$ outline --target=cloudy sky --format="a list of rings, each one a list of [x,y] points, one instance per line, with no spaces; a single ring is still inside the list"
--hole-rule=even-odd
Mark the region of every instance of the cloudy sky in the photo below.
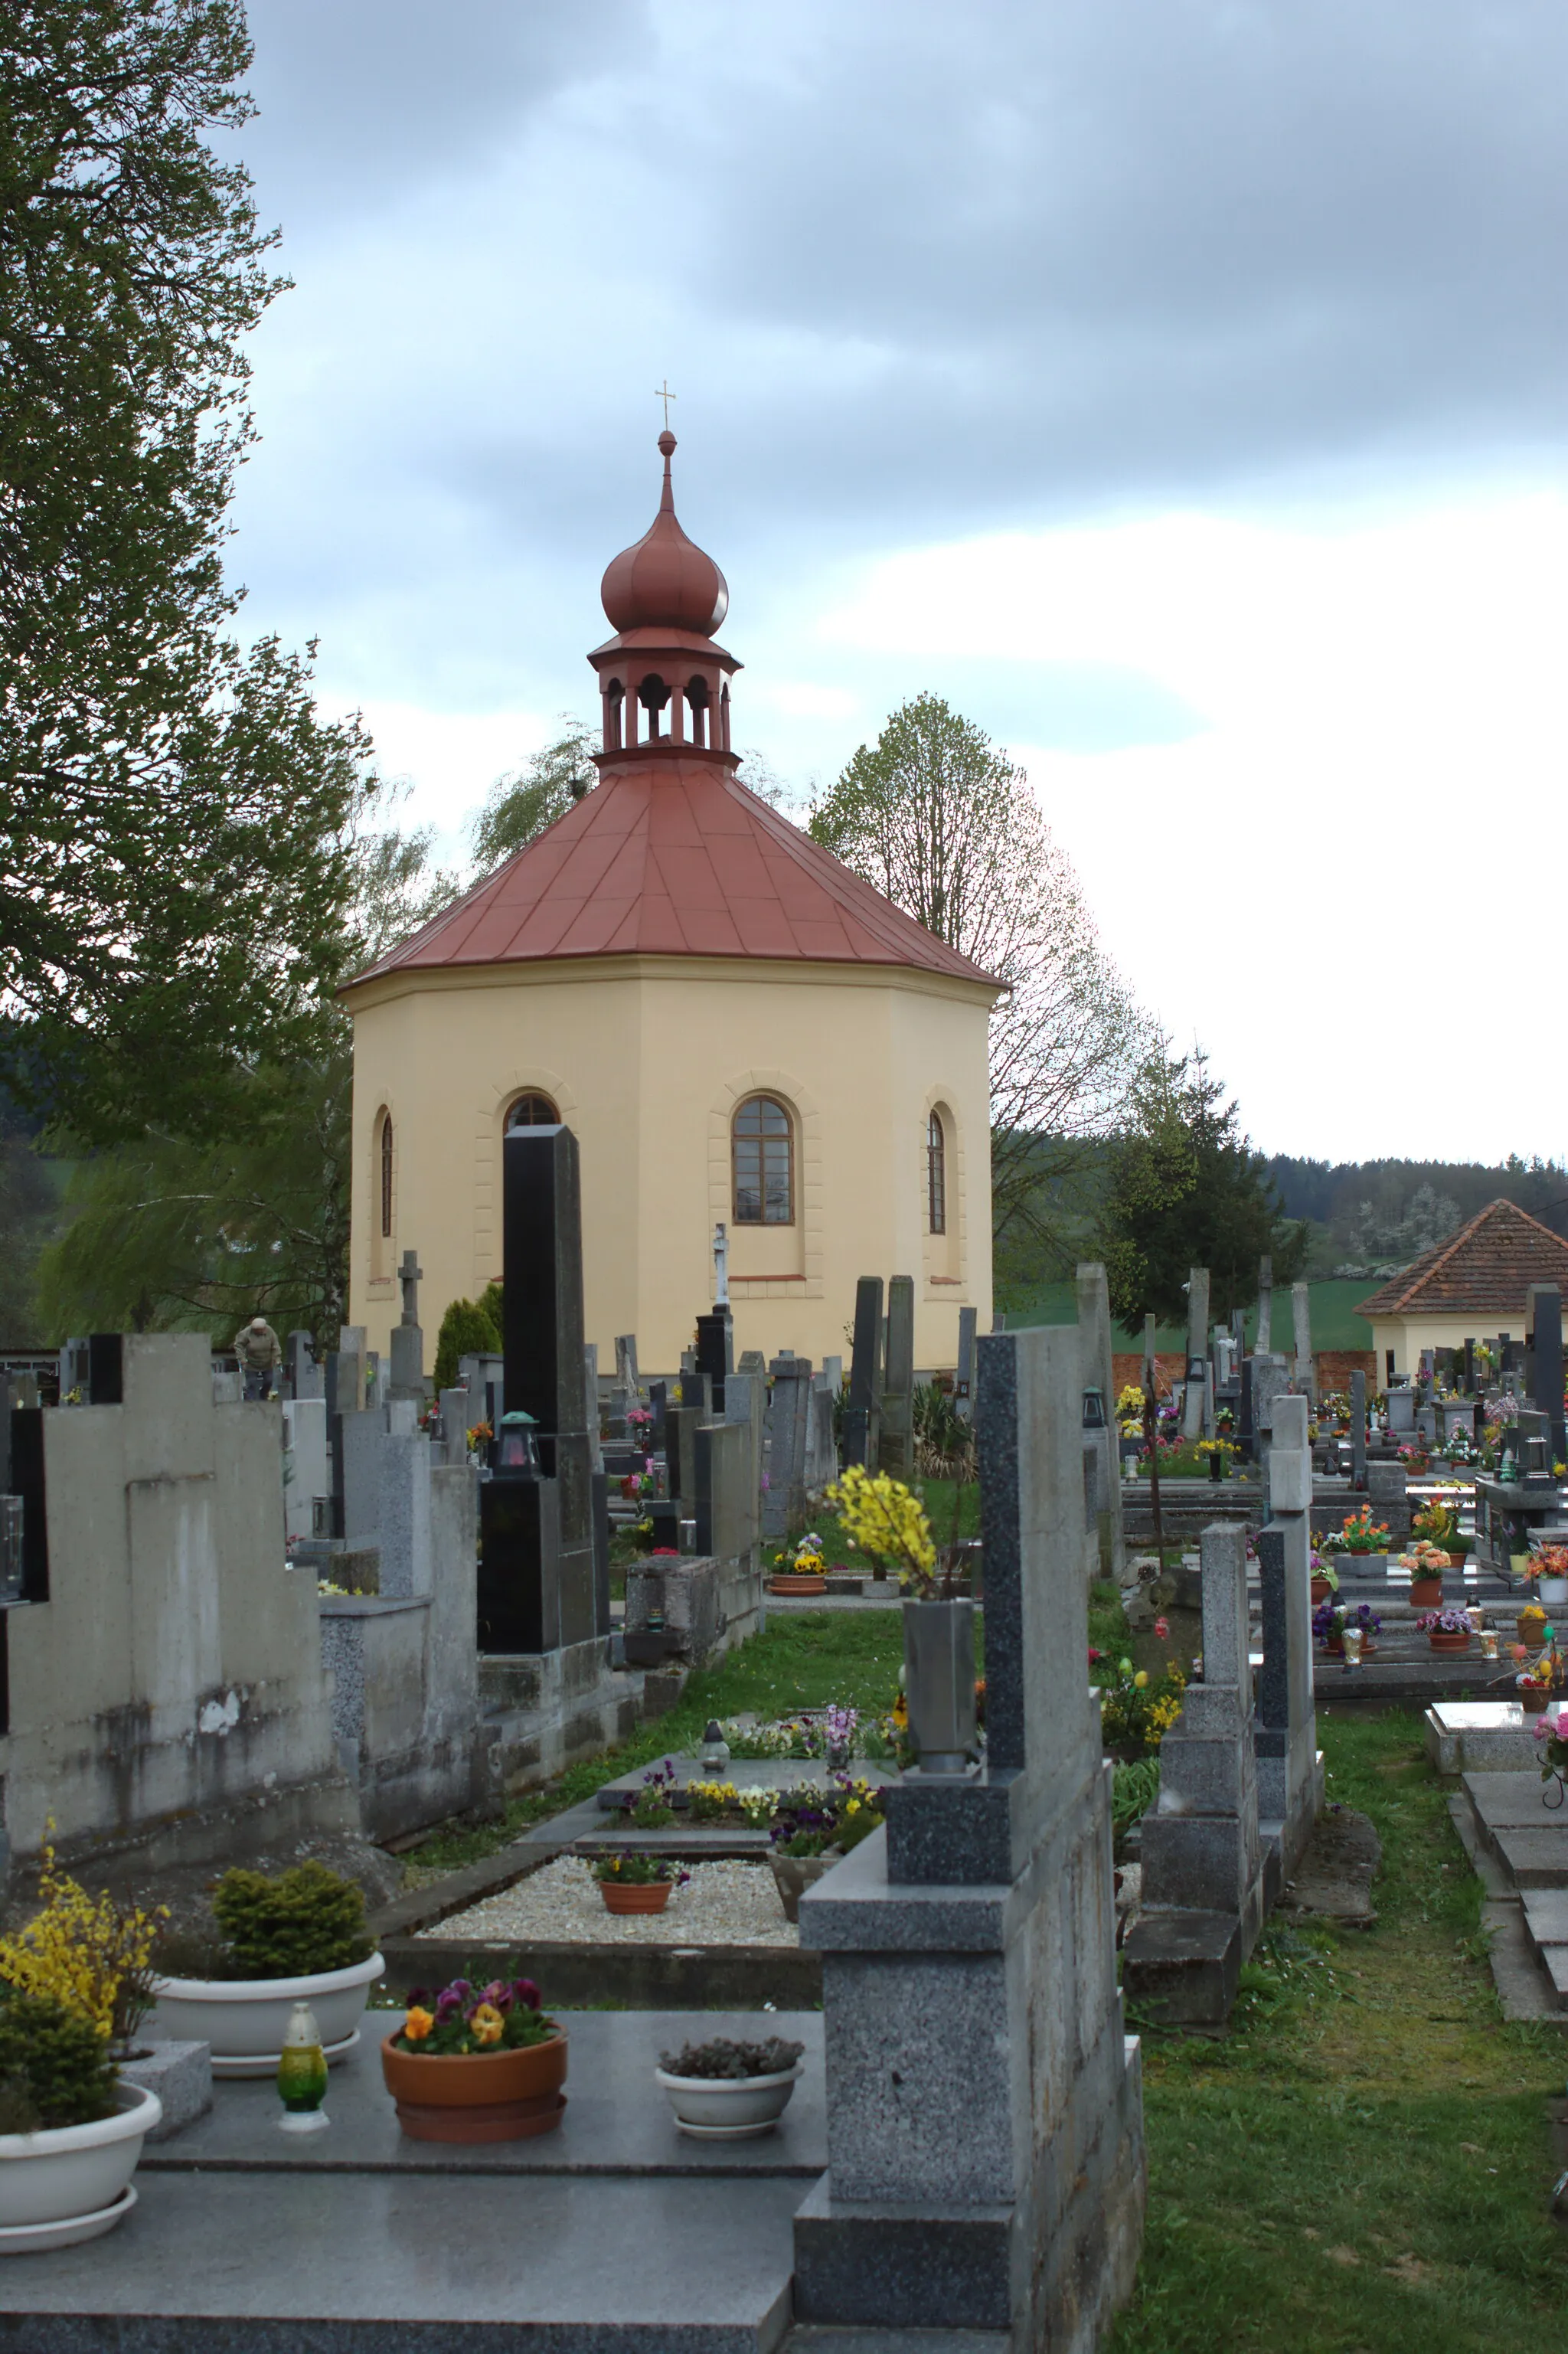
[[[600,572],[657,503],[657,384],[671,383],[681,519],[729,577],[726,642],[742,660],[736,730],[799,794],[829,778],[907,694],[939,692],[1016,753],[1081,875],[1109,949],[1180,1045],[1201,1038],[1264,1147],[1322,1156],[1563,1154],[1568,1136],[1558,1062],[1568,557],[1568,9],[1520,0],[250,0],[259,116],[238,141],[295,283],[256,337],[254,399],[263,440],[243,476],[234,556],[249,627],[319,638],[323,705],[365,709],[384,761],[454,850],[486,785],[589,703]]]

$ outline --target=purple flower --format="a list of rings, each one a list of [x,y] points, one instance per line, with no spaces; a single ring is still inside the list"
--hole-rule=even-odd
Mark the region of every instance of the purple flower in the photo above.
[[[530,1978],[521,1978],[513,1983],[512,1991],[513,2000],[521,2008],[537,2011],[542,2009],[542,1997],[540,1988]]]

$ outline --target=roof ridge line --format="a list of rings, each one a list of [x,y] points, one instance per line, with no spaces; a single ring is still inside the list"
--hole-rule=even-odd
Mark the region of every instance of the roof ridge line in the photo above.
[[[1404,1307],[1417,1288],[1437,1273],[1477,1227],[1485,1221],[1499,1205],[1499,1201],[1487,1204],[1445,1245],[1437,1245],[1428,1265],[1419,1260],[1407,1271],[1410,1279],[1393,1305],[1393,1313]]]

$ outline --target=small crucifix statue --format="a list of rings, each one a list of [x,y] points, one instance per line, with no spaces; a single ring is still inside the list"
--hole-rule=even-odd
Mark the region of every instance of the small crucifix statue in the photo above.
[[[712,1245],[715,1268],[714,1307],[715,1310],[728,1306],[727,1281],[727,1237],[724,1223],[716,1223]]]
[[[664,410],[664,425],[666,431],[669,428],[669,403],[677,397],[669,390],[666,378],[662,383],[661,387],[655,389],[654,397],[662,400]]]
[[[416,1326],[418,1322],[417,1288],[423,1273],[414,1249],[405,1251],[397,1271],[402,1292],[401,1323],[406,1326]]]

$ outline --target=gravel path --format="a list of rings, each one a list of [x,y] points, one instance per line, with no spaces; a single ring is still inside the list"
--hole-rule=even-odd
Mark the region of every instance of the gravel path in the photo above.
[[[608,1912],[585,1860],[563,1856],[496,1894],[415,1935],[449,1942],[471,1936],[477,1940],[669,1944],[676,1946],[763,1945],[796,1947],[799,1930],[785,1920],[770,1867],[729,1860],[693,1864],[688,1883],[674,1889],[662,1914],[616,1916]]]

